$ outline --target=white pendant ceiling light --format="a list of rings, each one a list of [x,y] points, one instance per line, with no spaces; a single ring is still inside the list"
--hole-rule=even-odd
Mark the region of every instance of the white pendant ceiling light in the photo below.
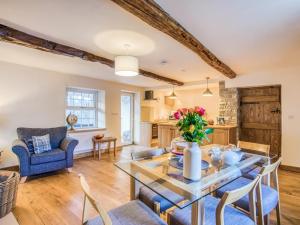
[[[131,45],[127,43],[128,44],[124,44],[124,49],[126,53],[127,54],[116,56],[115,59],[115,74],[121,76],[137,76],[139,73],[139,65],[138,58],[134,56],[131,56],[128,54],[131,47]]]
[[[116,56],[115,59],[115,74],[121,76],[137,76],[139,73],[139,65],[138,60],[136,57],[127,55],[122,55],[124,56]]]
[[[171,99],[176,99],[177,97],[174,91],[174,87],[173,85],[173,90],[170,96],[167,97]]]
[[[202,95],[205,96],[213,96],[213,94],[208,87],[208,83],[209,77],[206,77],[207,83],[207,87],[205,91],[204,91]]]

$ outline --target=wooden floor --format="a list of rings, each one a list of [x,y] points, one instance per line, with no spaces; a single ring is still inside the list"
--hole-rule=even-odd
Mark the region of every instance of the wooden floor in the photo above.
[[[46,176],[31,179],[24,184],[19,185],[17,205],[14,211],[14,214],[21,225],[64,225],[62,224],[74,225],[81,224],[81,220],[83,199],[83,194],[80,187],[78,173],[85,175],[92,190],[103,205],[102,206],[107,210],[118,206],[129,201],[129,176],[112,165],[114,161],[113,156],[109,156],[104,153],[101,161],[95,160],[91,158],[76,159],[72,174],[64,171]],[[282,208],[282,225],[300,225],[300,174],[283,171],[280,171],[281,198]]]

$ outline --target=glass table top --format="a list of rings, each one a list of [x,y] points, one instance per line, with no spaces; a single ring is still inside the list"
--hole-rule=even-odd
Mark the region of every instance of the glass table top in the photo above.
[[[201,146],[202,154],[202,160],[205,160],[209,164],[208,168],[202,170],[202,178],[198,181],[192,181],[183,177],[183,169],[169,162],[174,159],[174,155],[170,153],[146,159],[136,161],[130,160],[118,162],[114,165],[132,177],[136,180],[167,200],[179,208],[183,208],[213,192],[219,188],[242,176],[242,172],[247,173],[262,165],[269,163],[270,157],[249,153],[242,150],[243,156],[241,160],[235,165],[230,166],[226,165],[221,161],[218,163],[212,161],[208,153],[211,148],[216,145]],[[178,195],[182,196],[183,201],[179,202],[173,200],[172,195],[170,191]]]

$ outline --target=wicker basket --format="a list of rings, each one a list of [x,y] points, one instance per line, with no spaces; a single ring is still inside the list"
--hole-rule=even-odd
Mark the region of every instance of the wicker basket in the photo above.
[[[1,218],[8,214],[15,207],[16,203],[17,192],[19,180],[20,180],[20,176],[19,173],[10,171],[0,170],[0,218]]]

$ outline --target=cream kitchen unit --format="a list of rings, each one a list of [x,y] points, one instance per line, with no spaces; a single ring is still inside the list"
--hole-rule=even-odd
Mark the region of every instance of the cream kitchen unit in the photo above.
[[[209,128],[213,128],[214,130],[213,134],[209,135],[210,142],[205,142],[204,145],[209,144],[218,144],[222,145],[235,144],[237,143],[237,130],[236,126],[232,125],[211,125],[207,127]],[[176,126],[176,122],[171,121],[173,122],[168,122],[158,123],[158,137],[159,147],[170,147],[172,139],[176,138],[180,135],[177,127]]]

